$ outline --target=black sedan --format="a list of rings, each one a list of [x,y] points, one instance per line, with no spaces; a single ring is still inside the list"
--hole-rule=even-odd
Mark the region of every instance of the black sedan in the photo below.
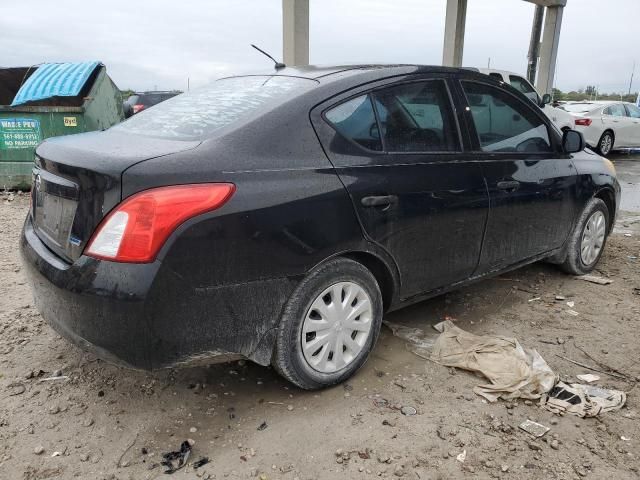
[[[157,105],[106,131],[48,139],[37,148],[31,209],[24,226],[21,249],[41,314],[61,335],[107,360],[145,370],[247,358],[263,365],[272,364],[282,375],[301,388],[319,388],[345,380],[365,362],[377,339],[383,313],[538,260],[552,261],[574,275],[591,272],[601,256],[619,204],[620,188],[611,162],[585,149],[583,137],[575,131],[559,132],[536,106],[511,86],[467,70],[409,65],[351,67],[283,69],[262,75],[225,78]]]

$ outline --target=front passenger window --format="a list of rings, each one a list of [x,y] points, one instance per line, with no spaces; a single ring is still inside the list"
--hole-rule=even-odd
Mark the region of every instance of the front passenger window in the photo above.
[[[472,82],[462,82],[478,137],[481,150],[489,152],[515,152],[530,153],[551,152],[552,148],[547,127],[543,120],[533,111],[533,107],[523,104],[506,92],[493,86]]]

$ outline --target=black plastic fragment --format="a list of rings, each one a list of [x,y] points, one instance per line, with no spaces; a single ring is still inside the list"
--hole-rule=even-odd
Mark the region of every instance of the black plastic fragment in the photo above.
[[[171,474],[184,467],[186,464],[190,455],[192,447],[188,441],[183,441],[180,447],[180,450],[166,453],[162,455],[163,461],[160,463],[167,468],[164,473],[167,474]]]

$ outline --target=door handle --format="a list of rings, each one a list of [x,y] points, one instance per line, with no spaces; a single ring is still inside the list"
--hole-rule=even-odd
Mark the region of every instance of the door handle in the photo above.
[[[388,195],[384,196],[369,196],[361,198],[361,204],[365,207],[388,207],[393,204],[397,203],[398,198],[394,195]]]
[[[496,184],[498,188],[505,191],[510,192],[516,191],[520,186],[520,182],[516,181],[500,181]]]

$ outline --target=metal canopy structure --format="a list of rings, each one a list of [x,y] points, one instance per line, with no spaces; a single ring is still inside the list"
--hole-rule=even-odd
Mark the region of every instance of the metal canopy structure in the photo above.
[[[536,86],[540,93],[550,93],[552,89],[559,41],[563,11],[568,0],[524,0],[544,8],[544,24],[542,30],[542,41],[538,48],[532,49],[539,58],[539,69]],[[282,0],[283,36],[283,57],[285,65],[309,65],[309,0]],[[462,66],[467,6],[467,0],[447,0],[442,64],[446,66]],[[537,46],[539,34],[532,37],[532,42]],[[532,29],[536,32],[536,20]]]

